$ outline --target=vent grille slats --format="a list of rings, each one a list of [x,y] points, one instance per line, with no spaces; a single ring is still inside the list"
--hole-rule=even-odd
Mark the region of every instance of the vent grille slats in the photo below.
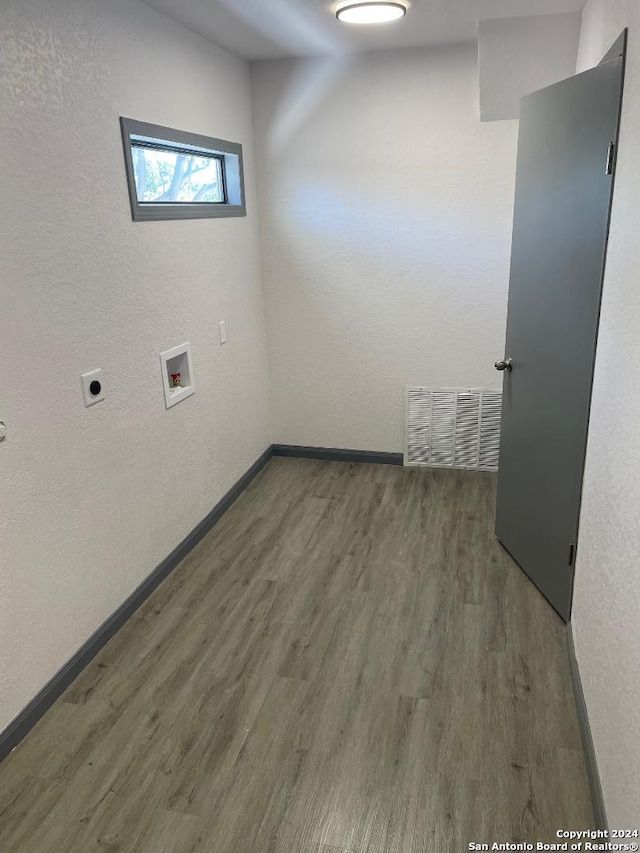
[[[496,471],[498,467],[502,397],[500,392],[477,389],[431,389],[420,387],[407,387],[405,403],[405,465],[474,469]]]
[[[431,424],[431,464],[439,466],[453,466],[455,455],[454,440],[455,436],[456,414],[455,399],[450,395],[445,393],[433,392],[432,397]]]
[[[480,401],[478,394],[466,393],[459,393],[457,400],[457,420],[455,434],[455,456],[454,460],[456,467],[476,467],[478,463],[479,445]]]
[[[479,452],[479,468],[498,471],[502,399],[502,394],[498,392],[484,392],[482,396],[482,415],[480,419]]]

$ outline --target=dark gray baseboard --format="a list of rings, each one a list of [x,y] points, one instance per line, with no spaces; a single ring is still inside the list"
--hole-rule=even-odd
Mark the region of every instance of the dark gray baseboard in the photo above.
[[[377,451],[367,451],[336,448],[311,447],[291,445],[276,445],[272,446],[273,455],[278,456],[352,462],[399,465],[403,465],[403,454]]]
[[[587,708],[577,661],[571,623],[567,627],[567,645],[572,682],[587,769],[588,778],[596,826],[600,830],[609,830],[608,824],[593,740],[590,727]]]
[[[264,467],[273,455],[270,446],[233,486],[208,514],[171,553],[154,570],[126,600],[94,633],[65,665],[53,677],[0,735],[0,762],[10,753],[97,654],[156,589],[211,529]]]

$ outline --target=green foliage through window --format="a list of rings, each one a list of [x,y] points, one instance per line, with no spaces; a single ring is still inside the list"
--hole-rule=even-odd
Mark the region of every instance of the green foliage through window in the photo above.
[[[133,163],[137,197],[140,203],[203,203],[220,204],[225,202],[223,159],[219,156],[200,153],[193,153],[139,143],[132,145]]]

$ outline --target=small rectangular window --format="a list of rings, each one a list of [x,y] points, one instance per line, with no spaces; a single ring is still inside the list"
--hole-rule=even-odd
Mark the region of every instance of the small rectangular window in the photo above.
[[[133,220],[147,220],[241,216],[246,214],[244,199],[242,148],[239,144],[121,118],[121,124]]]
[[[159,144],[155,144],[132,140],[133,163],[138,203],[163,204],[168,202],[184,204],[201,203],[226,203],[224,188],[224,160],[220,155],[207,153],[197,154]]]

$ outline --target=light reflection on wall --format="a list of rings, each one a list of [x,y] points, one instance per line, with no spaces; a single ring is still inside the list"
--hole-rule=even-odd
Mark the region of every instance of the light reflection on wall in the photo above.
[[[348,69],[351,59],[346,55],[341,56],[302,58],[294,62],[293,69],[280,96],[266,140],[266,156],[270,159],[276,159],[289,144],[326,97],[339,85],[341,78]]]
[[[319,26],[318,15],[313,13],[312,8],[300,3],[295,6],[288,0],[242,0],[241,5],[235,0],[218,0],[233,15],[239,18],[262,36],[285,48],[290,48],[293,43],[296,47],[296,53],[312,56],[318,56],[330,53],[346,52],[346,44],[332,14],[327,14],[325,23]]]

